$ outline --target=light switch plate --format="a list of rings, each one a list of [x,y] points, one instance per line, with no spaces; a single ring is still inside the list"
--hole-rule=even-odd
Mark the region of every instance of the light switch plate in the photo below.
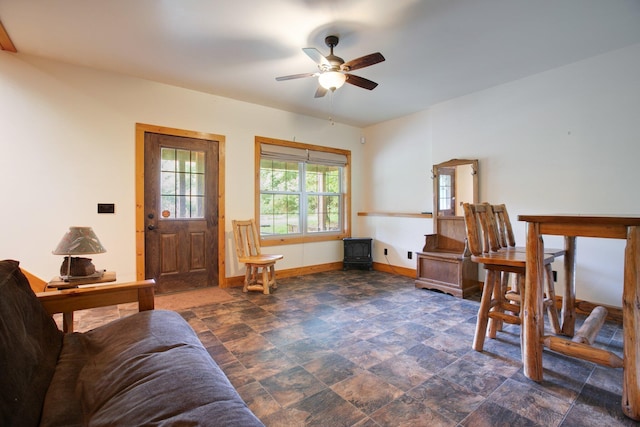
[[[113,203],[98,203],[97,208],[97,213],[102,214],[114,214],[115,212],[115,204]]]

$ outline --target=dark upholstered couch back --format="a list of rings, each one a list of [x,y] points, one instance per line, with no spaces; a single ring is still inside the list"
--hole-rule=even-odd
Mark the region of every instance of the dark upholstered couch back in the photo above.
[[[0,262],[0,426],[38,426],[45,395],[54,372],[62,344],[63,335],[51,317],[44,309],[33,292],[26,277],[22,274],[17,261],[5,260]]]

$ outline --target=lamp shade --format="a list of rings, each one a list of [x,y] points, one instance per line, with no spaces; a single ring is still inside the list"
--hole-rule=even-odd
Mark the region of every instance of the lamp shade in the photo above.
[[[346,75],[342,73],[335,71],[328,71],[323,73],[319,77],[319,84],[326,89],[334,91],[339,88],[345,83],[346,79]]]
[[[58,245],[52,253],[56,255],[73,255],[94,254],[105,253],[106,251],[91,227],[85,227],[71,226],[66,234],[62,238]]]

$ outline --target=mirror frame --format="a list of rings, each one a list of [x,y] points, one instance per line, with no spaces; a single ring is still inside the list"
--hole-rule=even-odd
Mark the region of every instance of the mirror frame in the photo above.
[[[461,218],[461,216],[442,216],[439,214],[440,210],[439,203],[440,199],[439,188],[439,170],[445,168],[452,168],[469,165],[471,166],[473,179],[472,181],[473,189],[472,202],[477,204],[479,199],[478,196],[479,187],[478,180],[478,159],[452,159],[448,161],[434,165],[432,170],[433,188],[433,227],[434,233],[438,233],[438,222],[445,218]]]

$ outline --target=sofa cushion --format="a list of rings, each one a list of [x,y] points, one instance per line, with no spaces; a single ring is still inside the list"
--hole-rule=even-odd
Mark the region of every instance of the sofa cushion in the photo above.
[[[179,314],[169,311],[155,310],[133,314],[87,332],[66,335],[58,369],[51,385],[43,413],[43,425],[78,425],[101,426],[126,425],[225,425],[259,426],[263,425],[247,407],[222,371],[213,360],[189,325]]]
[[[38,425],[46,391],[53,375],[63,341],[63,334],[58,329],[53,319],[44,309],[33,292],[26,277],[21,272],[17,261],[5,260],[0,263],[0,426],[31,426]]]

